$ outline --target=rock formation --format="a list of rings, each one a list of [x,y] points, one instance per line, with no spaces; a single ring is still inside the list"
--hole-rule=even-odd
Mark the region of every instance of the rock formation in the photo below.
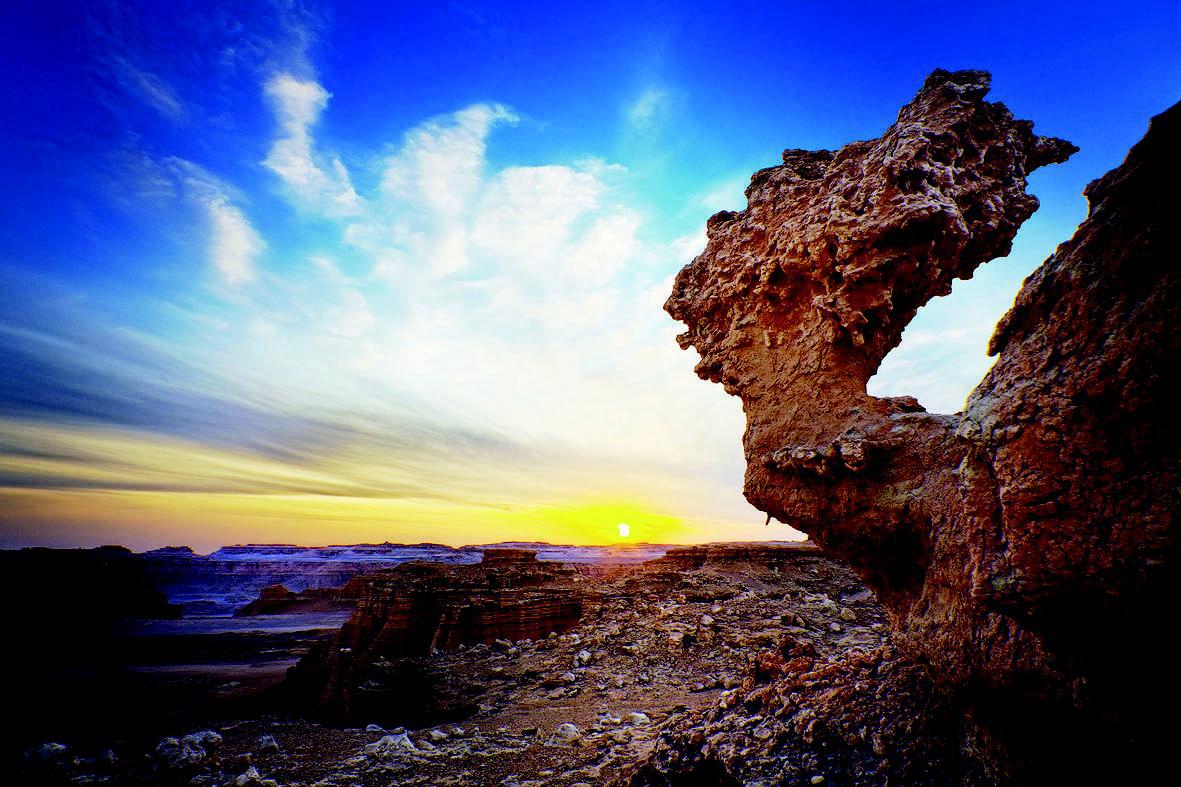
[[[298,691],[314,691],[321,710],[335,717],[351,717],[362,711],[374,718],[410,718],[427,712],[427,705],[438,705],[422,664],[414,659],[461,646],[541,638],[573,628],[596,598],[581,587],[581,577],[572,568],[560,563],[538,561],[534,552],[521,549],[487,549],[480,564],[464,565],[412,562],[387,571],[357,579],[364,584],[355,611],[327,652],[314,652],[293,673],[290,683]],[[375,687],[390,686],[391,696]]]
[[[258,598],[235,611],[234,617],[248,617],[262,615],[276,615],[310,613],[352,609],[358,601],[365,582],[359,577],[354,577],[341,588],[308,588],[295,593],[282,584],[268,585],[261,590]]]
[[[689,327],[679,341],[702,355],[696,372],[741,398],[747,418],[745,495],[754,505],[852,563],[889,608],[899,645],[925,663],[979,725],[980,744],[1003,778],[1061,766],[1068,757],[1077,768],[1108,767],[1125,753],[1148,754],[1177,727],[1169,718],[1179,682],[1152,624],[1175,609],[1181,474],[1174,412],[1181,366],[1181,242],[1167,222],[1181,209],[1181,106],[1160,115],[1123,165],[1089,186],[1090,216],[1028,280],[989,343],[997,362],[958,415],[931,414],[911,397],[875,398],[865,385],[921,306],[990,259],[1007,254],[1015,232],[1039,204],[1025,189],[1030,171],[1066,159],[1076,148],[1065,141],[1038,136],[1000,104],[986,102],[990,76],[980,71],[935,71],[882,137],[831,151],[787,150],[782,165],[758,171],[747,190],[748,208],[709,219],[707,249],[679,274],[665,309]]]
[[[515,549],[489,549],[477,566],[446,567],[428,563],[411,564],[381,576],[370,577],[354,616],[341,631],[341,643],[355,650],[375,648],[387,656],[421,655],[475,643],[492,644],[497,638],[510,641],[547,636],[551,631],[561,633],[579,622],[586,598],[573,583],[574,574],[562,564],[537,561],[534,552]]]
[[[646,574],[666,567],[678,571],[691,571],[709,565],[726,565],[731,566],[748,563],[779,568],[787,566],[813,566],[817,561],[828,562],[819,549],[810,542],[787,543],[783,542],[762,543],[751,542],[747,543],[721,543],[676,547],[670,548],[663,557],[648,561],[644,565]]]

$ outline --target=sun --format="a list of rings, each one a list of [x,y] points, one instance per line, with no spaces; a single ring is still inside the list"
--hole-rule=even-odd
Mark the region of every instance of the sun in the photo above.
[[[618,534],[620,538],[625,538],[629,537],[630,533],[630,525],[627,523],[622,523],[622,522],[617,525]]]

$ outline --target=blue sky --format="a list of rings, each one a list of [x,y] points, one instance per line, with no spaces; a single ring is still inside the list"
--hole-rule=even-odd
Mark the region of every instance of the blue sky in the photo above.
[[[681,541],[791,536],[742,501],[739,403],[692,376],[694,359],[671,341],[678,327],[659,309],[675,271],[702,248],[704,220],[718,209],[740,209],[746,179],[787,147],[828,148],[880,134],[934,67],[990,69],[994,99],[1082,149],[1069,163],[1040,171],[1031,181],[1043,207],[1020,233],[1014,251],[924,310],[871,384],[871,393],[914,394],[932,410],[954,411],[989,364],[983,345],[1023,279],[1084,216],[1083,185],[1119,162],[1153,115],[1181,98],[1181,8],[1176,5],[990,4],[970,9],[937,4],[830,4],[601,3],[590,6],[452,3],[15,3],[0,8],[0,168],[0,542],[58,544],[273,541],[437,540],[459,543],[528,537],[610,541],[619,518],[633,519],[632,538]]]

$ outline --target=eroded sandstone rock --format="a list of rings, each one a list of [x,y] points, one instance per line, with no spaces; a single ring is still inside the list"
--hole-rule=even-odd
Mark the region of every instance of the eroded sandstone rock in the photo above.
[[[1154,623],[1175,609],[1181,470],[1174,413],[1181,359],[1181,245],[1169,222],[1181,206],[1181,107],[1160,115],[1123,165],[1087,188],[1091,212],[1076,234],[1030,277],[990,343],[999,360],[958,415],[931,414],[911,397],[876,398],[865,386],[919,307],[988,260],[1007,253],[1018,227],[1038,206],[1025,187],[1029,173],[1076,150],[1066,141],[1038,136],[1000,104],[985,102],[990,76],[980,71],[934,72],[882,137],[833,151],[785,151],[782,164],[754,174],[745,211],[711,217],[706,250],[679,274],[665,309],[689,327],[679,340],[702,354],[697,373],[742,399],[747,418],[745,495],[754,505],[848,560],[877,591],[891,615],[900,644],[925,661],[984,726],[998,757],[1016,762],[1055,758],[1054,734],[1083,747],[1082,763],[1157,737],[1179,683],[1160,646]]]

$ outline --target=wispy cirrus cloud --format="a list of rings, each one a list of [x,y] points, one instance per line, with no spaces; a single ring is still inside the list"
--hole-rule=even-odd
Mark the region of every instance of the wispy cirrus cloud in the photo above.
[[[196,217],[204,242],[201,247],[214,280],[230,288],[236,288],[254,281],[258,275],[259,262],[268,245],[239,204],[245,199],[238,189],[200,165],[182,158],[171,156],[156,158],[140,152],[125,151],[119,159],[122,180],[121,191],[127,191],[128,184],[139,200],[156,202],[163,200],[183,202]]]
[[[455,543],[508,538],[605,538],[607,530],[554,530],[555,517],[585,516],[612,529],[619,512],[661,529],[644,531],[665,538],[700,538],[702,523],[682,527],[668,513],[691,503],[675,478],[645,458],[627,460],[577,449],[565,442],[537,441],[447,409],[400,401],[395,392],[344,408],[339,398],[311,404],[300,392],[217,363],[227,348],[214,346],[205,357],[178,358],[171,344],[89,319],[65,319],[53,309],[26,310],[5,301],[0,340],[0,543],[98,543],[115,539],[142,548],[180,540],[204,549],[248,538],[319,543],[343,539],[441,539]],[[76,306],[69,297],[37,290],[35,282],[5,280],[5,292],[38,292],[40,303],[60,301],[62,310]],[[608,505],[612,495],[634,502]],[[639,498],[659,508],[635,507]]]
[[[113,53],[108,61],[116,80],[130,93],[134,95],[168,119],[175,121],[182,119],[186,112],[185,108],[175,89],[158,75],[137,66],[125,57]]]
[[[656,87],[649,87],[642,92],[627,106],[625,114],[630,125],[639,131],[653,131],[664,122],[673,102],[673,96],[667,89]]]
[[[333,522],[389,516],[406,527],[437,523],[449,510],[482,522],[480,511],[558,510],[576,500],[638,499],[670,521],[738,519],[750,512],[739,495],[741,446],[729,438],[730,454],[712,448],[742,429],[738,404],[692,378],[692,362],[671,340],[677,329],[659,309],[681,245],[652,236],[625,167],[594,158],[502,166],[489,155],[494,136],[518,124],[517,112],[499,103],[478,103],[420,122],[347,167],[320,133],[332,94],[306,70],[276,70],[259,83],[275,126],[259,170],[270,173],[289,214],[252,222],[267,198],[186,158],[137,151],[134,179],[143,200],[170,200],[193,208],[210,279],[202,290],[168,306],[183,328],[164,343],[138,332],[104,330],[101,319],[77,332],[11,321],[0,332],[14,381],[0,397],[0,494],[34,521],[68,504],[85,508],[99,493],[157,524],[177,505],[223,510],[227,521],[292,518],[294,499]],[[507,538],[515,525],[509,517],[496,524]]]
[[[244,284],[256,279],[256,260],[265,248],[265,243],[241,211],[222,196],[209,200],[205,205],[211,225],[209,254],[213,266],[224,283],[231,286]]]
[[[265,83],[265,93],[272,105],[281,134],[273,143],[263,164],[275,173],[303,204],[332,216],[349,216],[361,210],[361,200],[352,186],[347,170],[339,158],[330,157],[326,168],[322,168],[316,159],[312,134],[312,129],[332,95],[314,80],[301,80],[288,73],[278,73]]]

